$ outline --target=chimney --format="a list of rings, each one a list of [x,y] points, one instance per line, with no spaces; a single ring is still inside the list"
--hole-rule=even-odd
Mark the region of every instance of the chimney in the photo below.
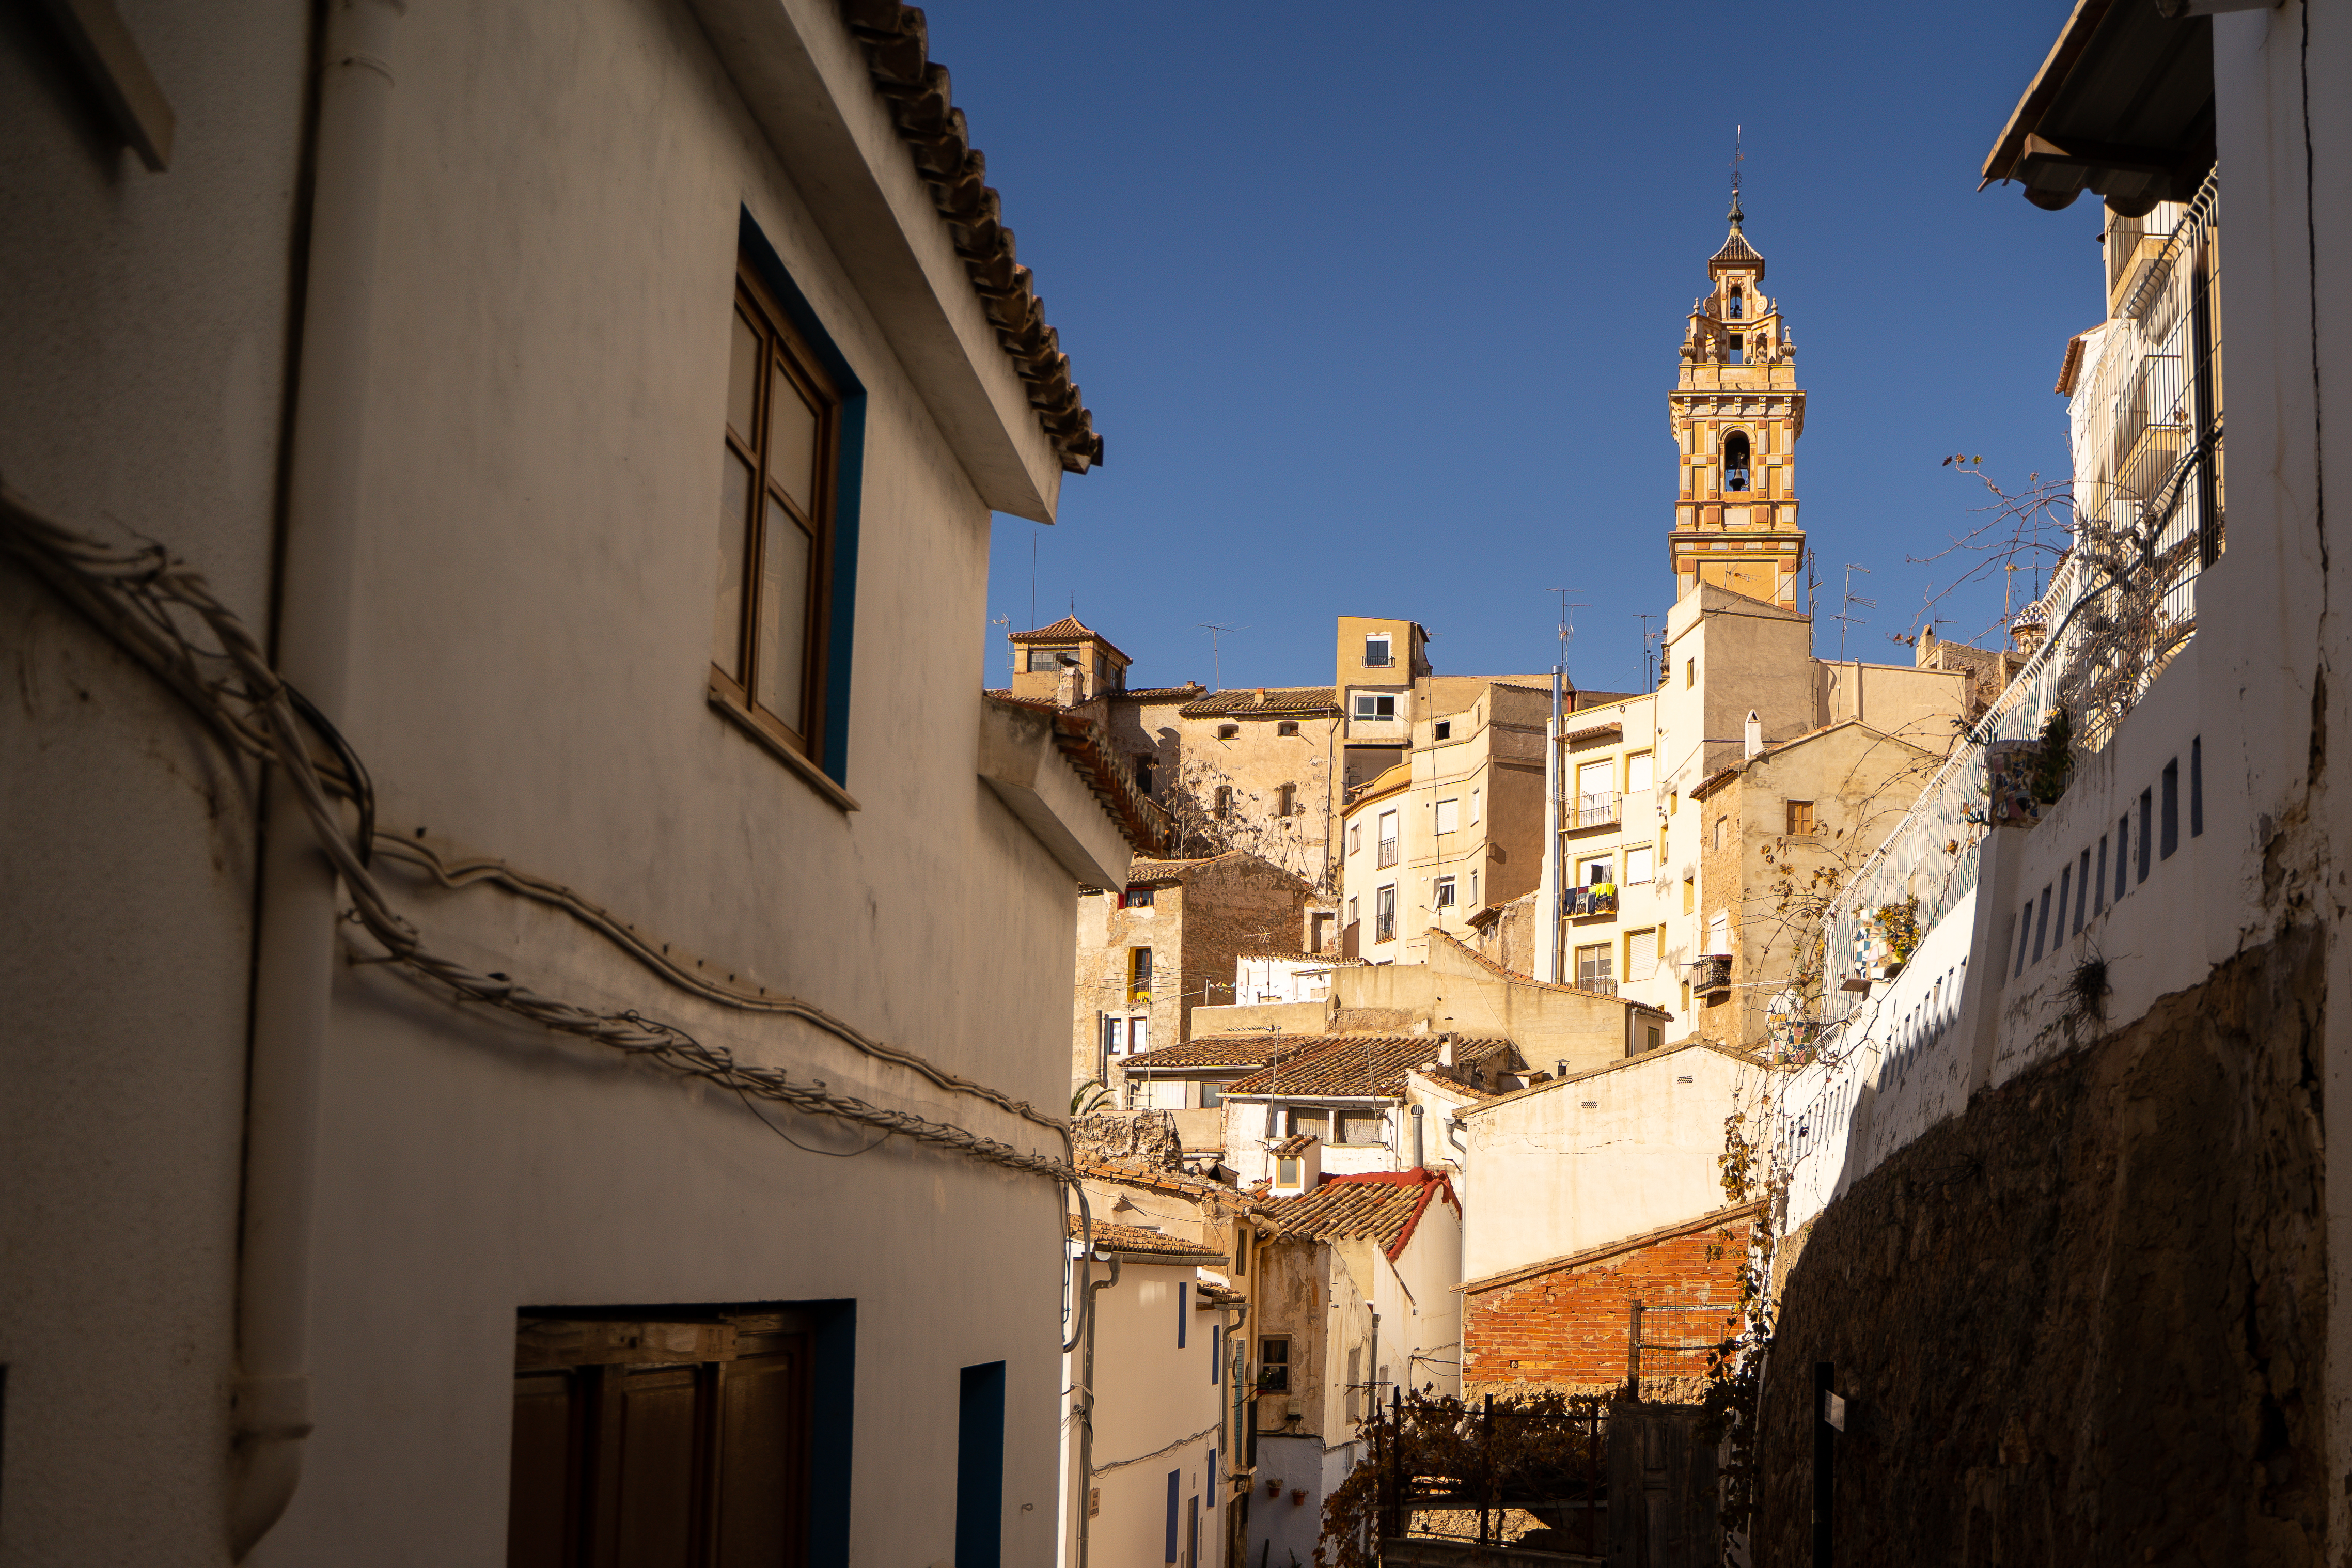
[[[1760,755],[1765,749],[1759,716],[1757,711],[1751,710],[1747,716],[1744,737],[1745,757],[1751,759]]]
[[[1064,659],[1060,665],[1056,686],[1055,702],[1059,707],[1067,708],[1076,705],[1080,699],[1079,667],[1073,661]]]
[[[1450,1069],[1455,1066],[1455,1051],[1454,1037],[1450,1034],[1441,1036],[1438,1060],[1439,1065],[1442,1068]]]

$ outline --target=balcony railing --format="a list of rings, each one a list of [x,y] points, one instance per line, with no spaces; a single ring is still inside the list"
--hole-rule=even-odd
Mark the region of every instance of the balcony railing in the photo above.
[[[1708,955],[1689,964],[1690,981],[1694,991],[1704,994],[1727,991],[1729,987],[1731,958],[1727,955]]]
[[[1574,888],[1570,892],[1569,911],[1571,917],[1578,917],[1612,914],[1616,913],[1618,900],[1613,888],[1604,892],[1595,888]]]
[[[1572,830],[1616,825],[1620,818],[1621,795],[1609,792],[1593,794],[1581,794],[1570,796],[1566,803],[1567,826]]]
[[[1398,860],[1398,840],[1392,838],[1379,841],[1377,847],[1377,865],[1380,868],[1393,866]]]
[[[1574,983],[1574,988],[1604,996],[1615,996],[1618,993],[1617,982],[1612,976],[1580,973]]]

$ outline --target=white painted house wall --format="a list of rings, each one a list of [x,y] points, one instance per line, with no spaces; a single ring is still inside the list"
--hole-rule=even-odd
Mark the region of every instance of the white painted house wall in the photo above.
[[[1076,879],[977,775],[990,510],[1050,518],[1060,470],[835,7],[589,0],[567,6],[415,5],[385,24],[388,119],[344,700],[331,716],[373,771],[382,826],[449,852],[493,855],[580,890],[647,937],[1050,1110],[1063,1097]],[[849,1510],[856,1561],[930,1563],[952,1554],[958,1369],[1007,1362],[1004,1555],[1018,1563],[1052,1553],[1063,1199],[1052,1181],[892,1141],[850,1160],[802,1152],[727,1095],[436,999],[384,968],[338,966],[326,1004],[310,1279],[312,1435],[292,1505],[251,1563],[370,1564],[497,1562],[504,1549],[516,1312],[523,1306],[850,1300],[857,1304]],[[0,1300],[0,1360],[9,1363],[7,1562],[222,1563],[254,856],[251,795],[165,696],[13,566],[0,566],[0,626],[27,699],[0,706],[0,836],[37,891],[9,905],[0,953],[22,1049],[9,1052],[0,1226],[19,1282]],[[310,11],[282,5],[189,14],[131,0],[121,9],[180,110],[181,157],[150,176],[100,143],[29,27],[0,37],[0,111],[26,205],[0,237],[19,307],[0,321],[0,473],[64,520],[163,538],[266,634]],[[709,708],[719,451],[740,215],[747,208],[868,391],[845,813]],[[748,1061],[1045,1154],[1062,1152],[1051,1131],[788,1019],[724,1009],[675,990],[565,916],[483,886],[446,893],[385,868],[402,908],[454,956],[583,1005],[645,1009]],[[871,1140],[771,1107],[768,1118],[804,1145],[849,1154]],[[1123,865],[1128,847],[1092,805],[1067,835]]]
[[[1228,1424],[1231,1390],[1223,1368],[1211,1359],[1212,1326],[1221,1350],[1229,1310],[1199,1308],[1199,1267],[1151,1265],[1123,1259],[1118,1283],[1097,1293],[1091,1487],[1099,1491],[1099,1511],[1086,1521],[1089,1563],[1160,1563],[1165,1534],[1168,1476],[1176,1473],[1181,1552],[1190,1508],[1198,1504],[1202,1568],[1223,1568],[1226,1500],[1217,1478],[1232,1458],[1223,1428]],[[1079,1514],[1087,1507],[1087,1483],[1077,1479],[1076,1415],[1063,1424],[1062,1460],[1070,1475],[1059,1562],[1075,1563]],[[1076,1387],[1082,1364],[1076,1353],[1064,1358],[1064,1388]],[[1187,1330],[1180,1347],[1176,1332],[1181,1286]],[[1108,1265],[1096,1263],[1097,1279]]]
[[[1690,1043],[1629,1058],[1610,1067],[1539,1085],[1461,1111],[1468,1142],[1465,1163],[1480,1198],[1465,1208],[1463,1277],[1472,1279],[1577,1252],[1676,1223],[1724,1206],[1720,1166],[1727,1118],[1760,1099],[1765,1070],[1710,1047]]]

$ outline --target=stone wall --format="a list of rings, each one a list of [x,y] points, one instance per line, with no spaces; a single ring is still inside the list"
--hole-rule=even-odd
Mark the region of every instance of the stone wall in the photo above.
[[[2325,1309],[2318,1037],[2325,986],[2320,938],[2303,930],[2241,955],[2119,1033],[2017,1078],[1888,1160],[1820,1216],[1789,1277],[1763,1401],[1764,1492],[1755,1561],[1767,1568],[1809,1562],[1813,1368],[1828,1360],[1849,1411],[1838,1464],[1835,1552],[1840,1562],[1935,1563],[2025,1562],[2298,1563],[2320,1562],[2331,1481],[2322,1447]]]
[[[1757,1216],[1753,1208],[1662,1230],[1576,1256],[1554,1268],[1465,1294],[1463,1373],[1465,1398],[1486,1393],[1522,1394],[1546,1389],[1584,1394],[1622,1389],[1628,1375],[1630,1303],[1638,1299],[1649,1307],[1738,1301],[1738,1270]],[[1643,1358],[1643,1397],[1684,1400],[1696,1397],[1706,1358],[1692,1352],[1646,1352]],[[1713,1314],[1676,1312],[1648,1320],[1643,1336],[1648,1344],[1713,1341],[1730,1331],[1725,1320]],[[1736,1324],[1736,1304],[1727,1316]]]

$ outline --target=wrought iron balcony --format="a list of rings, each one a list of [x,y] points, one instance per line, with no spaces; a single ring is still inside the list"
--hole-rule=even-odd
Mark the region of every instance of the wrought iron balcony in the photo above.
[[[1622,797],[1613,792],[1573,795],[1566,802],[1567,826],[1572,830],[1613,826],[1620,821]]]
[[[1712,993],[1727,991],[1729,987],[1731,959],[1728,955],[1708,955],[1689,964],[1690,982],[1695,993]]]
[[[1569,911],[1571,917],[1579,917],[1612,914],[1616,912],[1618,900],[1615,889],[1611,885],[1605,892],[1599,887],[1574,888],[1570,890]]]

